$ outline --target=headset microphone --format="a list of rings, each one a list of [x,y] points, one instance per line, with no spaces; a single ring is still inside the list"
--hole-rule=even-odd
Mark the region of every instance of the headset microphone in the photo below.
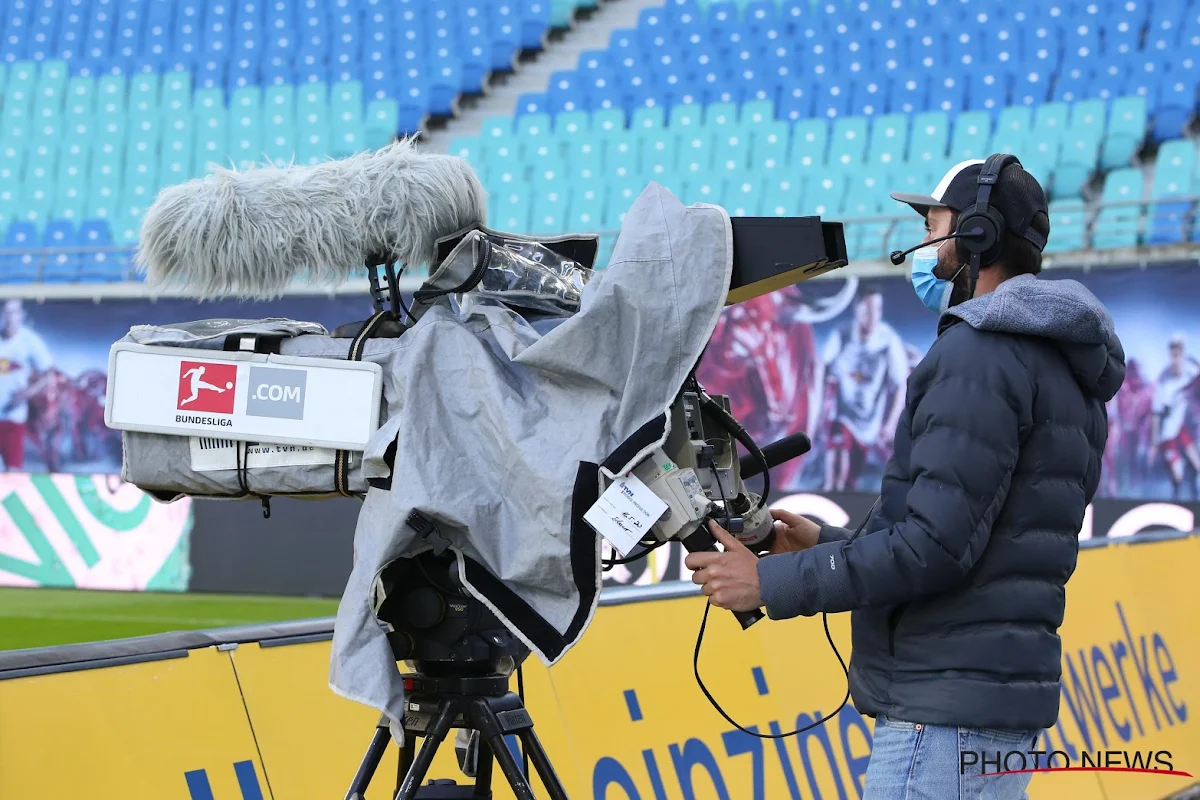
[[[890,259],[893,264],[898,266],[904,262],[906,256],[917,250],[933,244],[956,238],[975,239],[983,238],[985,234],[983,230],[978,228],[968,232],[960,232],[926,241],[918,245],[903,251],[893,251],[890,255]]]

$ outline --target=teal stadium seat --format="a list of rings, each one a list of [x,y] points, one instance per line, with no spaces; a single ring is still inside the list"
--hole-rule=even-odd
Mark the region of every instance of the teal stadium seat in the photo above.
[[[1135,247],[1139,240],[1139,222],[1144,191],[1144,180],[1142,170],[1134,168],[1123,168],[1107,173],[1101,196],[1101,204],[1119,203],[1123,205],[1100,208],[1093,228],[1092,247],[1100,249]]]
[[[740,112],[739,121],[743,128],[752,130],[772,122],[776,121],[775,105],[773,101],[767,100],[750,100],[742,104]]]
[[[555,136],[564,140],[579,135],[585,134],[591,131],[592,122],[590,114],[585,111],[560,112],[552,121]]]
[[[722,172],[709,171],[709,172],[685,176],[683,187],[680,198],[685,204],[706,203],[720,205],[724,198],[728,181],[727,175]]]
[[[1046,253],[1058,253],[1079,250],[1085,248],[1087,211],[1085,204],[1078,200],[1065,200],[1050,203],[1049,210],[1051,235],[1045,249]]]
[[[786,166],[788,162],[791,133],[791,128],[787,123],[780,121],[769,121],[747,128],[751,143],[749,169],[760,172],[771,173]]]
[[[846,176],[841,173],[831,172],[806,183],[800,206],[802,215],[806,216],[815,215],[829,218],[839,213],[844,203],[846,192]]]
[[[955,119],[949,147],[950,158],[956,162],[984,158],[991,154],[988,148],[992,135],[992,116],[986,111],[969,111],[959,114]]]
[[[495,206],[489,210],[489,219],[494,221],[491,227],[510,232],[523,233],[528,231],[531,217],[531,211],[532,197],[526,186],[520,185],[506,192],[498,194],[494,197]]]
[[[523,115],[516,120],[515,134],[518,141],[524,144],[547,141],[553,139],[553,122],[549,114],[541,113]]]
[[[832,168],[851,169],[860,167],[865,163],[868,144],[868,128],[869,120],[865,117],[844,117],[835,119],[830,137],[828,163]]]
[[[675,172],[675,163],[677,152],[677,137],[673,132],[663,128],[630,128],[630,134],[636,142],[638,170],[647,180],[664,181]]]
[[[87,201],[87,177],[90,152],[89,141],[86,137],[81,139],[72,139],[60,151],[57,168],[56,194],[53,216],[77,223],[85,218]]]
[[[367,149],[365,126],[363,115],[363,87],[360,81],[342,81],[334,84],[331,90],[330,101],[331,116],[334,121],[331,130],[330,156],[336,158],[345,158]]]
[[[1020,153],[1024,151],[1033,122],[1033,110],[1031,106],[1010,106],[1001,110],[998,116],[990,147],[990,152]]]
[[[668,117],[668,126],[676,130],[680,130],[702,125],[704,118],[703,107],[696,104],[680,104],[671,107]]]
[[[364,125],[365,144],[370,148],[377,149],[390,143],[396,139],[396,132],[399,127],[399,103],[393,99],[376,99],[368,103],[365,114]]]
[[[201,89],[196,92],[194,99],[196,132],[194,138],[193,175],[200,176],[207,174],[210,163],[228,167],[226,156],[228,152],[228,133],[229,129],[228,112],[224,105],[221,90]]]
[[[64,113],[67,119],[91,119],[95,111],[96,84],[94,78],[82,76],[75,76],[69,79],[64,99]]]
[[[593,111],[591,115],[591,131],[601,135],[616,133],[625,129],[626,125],[625,113],[621,109],[608,108]]]
[[[735,127],[731,130],[714,134],[714,153],[712,165],[713,169],[724,173],[730,178],[744,178],[751,174],[749,166],[751,161],[751,135],[749,130]]]
[[[1101,148],[1100,165],[1103,170],[1110,170],[1129,165],[1145,140],[1148,122],[1147,102],[1144,96],[1118,97],[1113,100],[1110,110],[1106,132]]]
[[[566,232],[568,216],[568,199],[570,188],[568,181],[560,180],[550,181],[537,181],[532,186],[531,218],[528,233],[539,235],[554,235]],[[516,232],[527,232],[522,229],[512,229]]]
[[[907,156],[909,132],[909,119],[900,113],[875,116],[871,123],[871,131],[867,159],[868,164],[873,167],[884,166],[891,166],[903,163]]]
[[[707,128],[695,127],[681,134],[679,142],[680,155],[677,164],[678,171],[688,177],[700,174],[707,174],[713,167],[715,146],[714,141],[714,133]]]
[[[1191,139],[1176,139],[1163,142],[1158,150],[1150,194],[1153,203],[1148,216],[1145,243],[1149,245],[1175,244],[1190,239],[1192,202],[1188,199],[1195,195],[1196,145]]]
[[[715,133],[726,131],[738,124],[739,118],[738,108],[736,104],[728,102],[712,103],[703,108],[703,125]]]
[[[570,195],[568,199],[568,210],[565,229],[571,232],[598,232],[603,229],[605,202],[603,183],[598,179],[589,182],[571,183]]]
[[[608,230],[618,230],[622,226],[626,213],[636,199],[645,188],[645,183],[639,179],[633,177],[608,181],[606,191],[607,195],[604,227]]]
[[[809,119],[798,122],[793,126],[790,165],[793,170],[804,172],[810,172],[818,170],[825,165],[827,152],[829,148],[829,126],[825,119]]]
[[[650,108],[642,107],[635,110],[631,117],[629,129],[640,131],[656,130],[666,127],[666,111],[661,107]]]
[[[296,124],[296,96],[295,89],[291,84],[267,87],[263,94],[262,138],[263,154],[272,164],[285,165],[290,163],[295,159],[298,134]]]
[[[763,193],[762,208],[763,216],[787,217],[798,216],[801,202],[802,186],[798,179],[785,175],[781,177],[770,176],[766,180]]]
[[[909,147],[909,160],[931,164],[944,162],[949,148],[950,121],[947,113],[940,112],[926,112],[915,115],[912,122],[912,129]]]
[[[737,179],[731,177],[727,182],[721,204],[734,217],[759,216],[764,194],[761,181],[749,178]]]

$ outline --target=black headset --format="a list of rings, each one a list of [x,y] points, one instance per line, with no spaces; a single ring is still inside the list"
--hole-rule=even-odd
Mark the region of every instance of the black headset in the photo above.
[[[996,262],[1002,254],[1005,234],[1007,230],[1006,220],[1000,210],[990,205],[990,195],[1004,168],[1014,164],[1021,166],[1020,161],[1012,154],[993,154],[984,162],[977,179],[978,191],[975,205],[960,215],[956,232],[956,250],[962,262],[970,262],[968,297],[973,296],[979,270]]]

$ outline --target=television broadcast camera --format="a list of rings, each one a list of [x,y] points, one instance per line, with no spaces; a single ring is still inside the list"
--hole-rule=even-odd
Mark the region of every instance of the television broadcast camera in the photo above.
[[[732,218],[716,205],[684,206],[665,189],[651,183],[630,209],[607,269],[596,271],[597,235],[538,237],[491,230],[484,225],[485,196],[473,171],[462,159],[417,153],[407,141],[376,151],[308,167],[226,170],[164,190],[145,215],[138,257],[151,285],[176,286],[200,297],[277,298],[295,278],[315,283],[346,279],[364,268],[371,280],[374,315],[327,333],[320,325],[292,320],[212,320],[134,328],[111,352],[105,422],[123,432],[126,479],[165,502],[182,496],[226,499],[355,496],[363,501],[355,537],[355,564],[335,628],[330,680],[334,689],[384,712],[348,797],[362,797],[390,737],[402,743],[400,797],[469,797],[468,787],[420,786],[438,747],[452,728],[479,733],[461,746],[460,763],[486,793],[494,757],[518,797],[533,797],[526,777],[503,741],[517,733],[552,797],[564,797],[520,698],[508,690],[510,675],[532,652],[550,666],[583,634],[600,593],[600,532],[626,559],[671,540],[693,551],[716,548],[705,522],[714,518],[758,552],[768,548],[772,525],[766,506],[770,467],[808,450],[802,434],[760,449],[730,414],[728,398],[707,395],[694,374],[722,308],[846,265],[843,227],[817,218]],[[406,303],[397,278],[424,265],[430,275]],[[380,668],[383,661],[410,663],[408,675]],[[755,495],[743,481],[761,473],[764,491]],[[425,739],[418,754],[407,741],[413,735]],[[761,615],[738,614],[744,628]]]

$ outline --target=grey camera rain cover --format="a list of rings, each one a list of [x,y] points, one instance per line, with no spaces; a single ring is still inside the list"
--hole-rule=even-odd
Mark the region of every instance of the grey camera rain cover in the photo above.
[[[660,185],[651,183],[631,206],[608,266],[584,285],[579,310],[549,329],[535,327],[515,310],[492,302],[459,305],[444,297],[431,304],[394,350],[386,423],[374,434],[363,456],[362,472],[370,483],[355,531],[355,561],[336,617],[329,681],[334,692],[387,714],[394,739],[403,742],[404,689],[384,625],[373,613],[376,579],[389,562],[430,549],[404,522],[414,510],[433,520],[458,556],[460,574],[469,591],[492,610],[547,666],[558,662],[583,634],[596,610],[601,582],[601,539],[581,518],[600,494],[599,464],[616,473],[631,467],[666,439],[668,410],[711,337],[725,303],[732,272],[732,228],[727,212],[713,205],[686,206]]]

